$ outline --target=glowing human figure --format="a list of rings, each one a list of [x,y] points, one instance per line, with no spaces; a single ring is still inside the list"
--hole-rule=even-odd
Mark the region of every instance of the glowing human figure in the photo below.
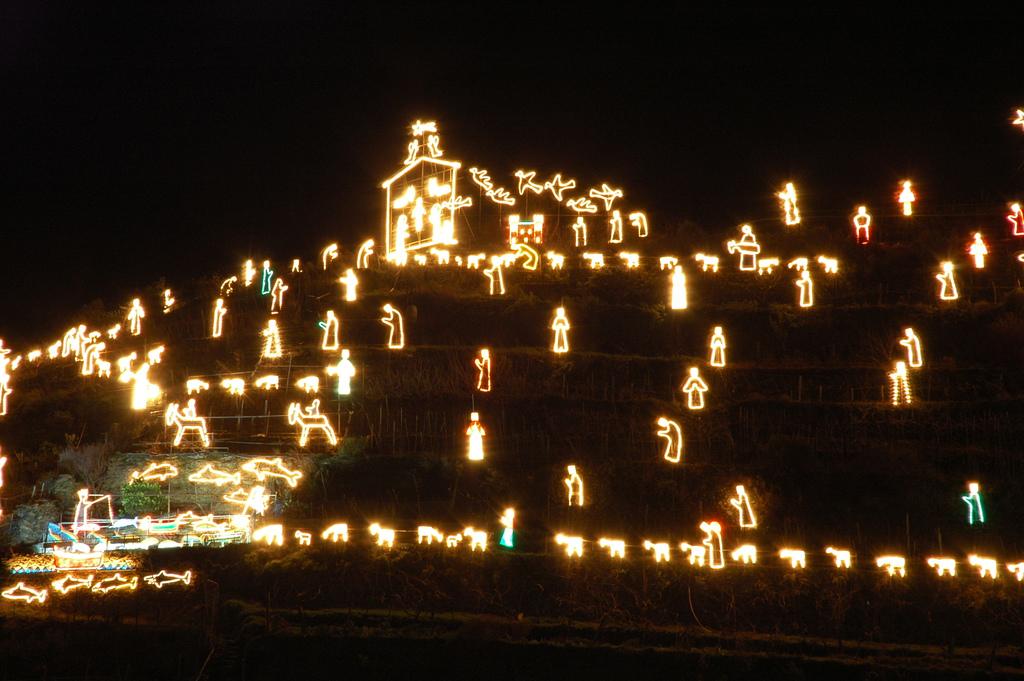
[[[801,220],[798,204],[798,199],[794,184],[791,182],[787,182],[783,191],[777,193],[776,195],[782,203],[784,212],[785,224],[789,226],[800,224]]]
[[[568,501],[569,507],[575,506],[582,507],[584,504],[584,484],[582,479],[578,473],[575,465],[568,465],[566,469],[569,477],[564,478],[563,482],[567,489]]]
[[[687,378],[681,387],[681,391],[687,396],[687,407],[692,410],[698,410],[703,409],[705,405],[704,394],[709,388],[705,381],[701,378],[697,367],[691,367]]]
[[[638,238],[646,238],[649,233],[647,217],[645,213],[639,211],[630,213],[628,216],[631,225],[637,229],[637,234]]]
[[[908,405],[912,403],[912,399],[911,388],[906,363],[902,361],[897,361],[895,367],[894,371],[888,374],[890,380],[891,390],[891,399],[893,406]]]
[[[757,527],[757,521],[748,496],[743,485],[738,485],[735,487],[737,496],[729,499],[729,504],[737,510],[738,516],[738,526],[744,529],[752,529]]]
[[[174,297],[172,292],[169,288],[163,290],[163,313],[168,314],[173,307],[176,301],[175,297]]]
[[[272,282],[274,275],[274,270],[271,268],[269,260],[264,260],[262,264],[261,287],[261,295],[267,295],[271,293],[272,289]]]
[[[656,422],[661,429],[657,431],[657,435],[665,440],[665,447],[663,455],[664,459],[672,463],[679,463],[681,459],[684,442],[680,426],[676,421],[663,417],[659,417]]]
[[[143,363],[138,369],[125,371],[120,374],[118,381],[124,383],[131,383],[132,387],[131,396],[131,408],[138,411],[146,409],[150,402],[158,400],[162,393],[158,385],[149,382],[148,373],[151,366],[147,363]]]
[[[497,287],[497,295],[504,295],[506,291],[503,278],[502,260],[500,256],[491,256],[491,267],[483,270],[484,274],[488,280],[489,284],[489,295],[494,296]]]
[[[976,522],[981,523],[985,523],[985,518],[980,491],[979,483],[975,482],[968,482],[968,494],[960,497],[968,507],[968,524],[973,526]]]
[[[499,521],[503,528],[499,542],[500,546],[511,549],[515,547],[515,527],[514,527],[516,511],[512,508],[506,508],[500,517]]]
[[[1015,113],[1016,117],[1012,122],[1013,125],[1020,125],[1024,132],[1024,109],[1016,109]]]
[[[741,226],[741,237],[739,241],[731,240],[727,242],[727,249],[730,254],[734,254],[738,252],[740,256],[739,267],[740,271],[756,271],[758,256],[761,251],[761,247],[757,240],[752,228],[748,223]]]
[[[975,269],[984,269],[985,265],[985,256],[989,253],[987,245],[981,233],[976,231],[967,252],[973,257]]]
[[[339,349],[339,322],[333,310],[326,311],[326,317],[325,321],[319,324],[323,330],[321,346],[321,350],[333,351]]]
[[[1009,205],[1010,212],[1006,217],[1007,221],[1009,221],[1012,227],[1012,236],[1024,236],[1024,212],[1022,212],[1021,203],[1015,202]]]
[[[954,272],[954,267],[951,261],[945,261],[941,263],[942,272],[934,276],[940,283],[940,291],[939,296],[940,300],[955,300],[959,298]]]
[[[283,353],[279,329],[276,320],[271,319],[267,321],[267,326],[261,331],[264,341],[262,352],[262,357],[272,359],[281,357]]]
[[[283,303],[284,293],[290,288],[284,282],[282,278],[279,277],[275,279],[270,292],[272,297],[271,312],[273,314],[280,312],[283,308]]]
[[[481,392],[490,392],[492,387],[491,380],[491,358],[489,349],[483,348],[479,350],[479,356],[474,359],[474,364],[478,372],[478,377],[476,385],[476,389]]]
[[[353,269],[349,267],[346,271],[344,276],[339,279],[345,291],[344,298],[346,302],[353,302],[357,300],[357,295],[358,279]]]
[[[399,311],[388,302],[382,308],[383,312],[387,315],[379,320],[389,328],[389,334],[387,346],[390,349],[403,349],[405,344],[403,317]]]
[[[338,258],[338,243],[332,243],[321,249],[320,256],[323,270],[327,271],[328,263]]]
[[[105,507],[99,506],[100,511],[106,510],[104,521],[113,521],[113,512],[112,497],[108,494],[104,495],[90,494],[88,488],[82,488],[77,491],[78,500],[75,509],[71,530],[76,535],[85,532],[94,532],[100,530],[100,525],[96,523],[91,510],[93,506],[105,501]]]
[[[871,215],[867,211],[867,207],[863,205],[857,207],[857,212],[852,219],[855,229],[855,238],[858,244],[864,245],[870,242]]]
[[[717,521],[701,522],[699,526],[700,530],[704,532],[705,536],[701,542],[705,548],[708,561],[708,566],[712,569],[721,569],[725,567],[725,556],[721,532],[721,524]]]
[[[354,365],[350,359],[350,353],[348,349],[342,349],[339,361],[334,365],[328,365],[326,368],[326,373],[331,376],[336,376],[338,380],[337,385],[337,395],[347,395],[351,394],[351,380],[356,374],[356,370]]]
[[[373,255],[375,243],[373,239],[366,239],[360,246],[357,252],[356,265],[356,269],[366,269],[369,265],[369,258]]]
[[[795,285],[799,288],[799,306],[805,308],[812,307],[814,303],[813,290],[813,281],[808,270],[802,270],[799,279],[795,281]]]
[[[913,328],[908,327],[904,329],[904,338],[899,340],[899,344],[905,348],[907,353],[907,363],[910,368],[920,368],[923,364],[920,339],[917,337]]]
[[[4,485],[3,472],[8,459],[6,456],[0,456],[0,489],[2,489]],[[3,511],[0,507],[0,519],[4,518],[3,517]]]
[[[136,336],[141,335],[141,330],[142,320],[145,316],[145,311],[138,297],[132,300],[127,317],[129,322],[131,335]]]
[[[243,264],[243,283],[245,287],[251,286],[256,275],[256,271],[253,266],[253,262],[251,259],[247,259]]]
[[[10,385],[10,381],[11,377],[8,368],[10,361],[8,357],[10,350],[5,348],[0,348],[0,416],[6,415],[8,411],[8,404],[9,396],[14,392]]]
[[[214,306],[212,324],[212,337],[219,338],[222,336],[223,328],[223,323],[224,317],[227,313],[227,309],[222,298],[217,298]]]
[[[552,348],[553,352],[560,354],[567,353],[569,350],[568,332],[570,328],[570,323],[566,315],[564,306],[556,308],[554,319],[550,327],[554,333],[554,338]]]
[[[582,216],[578,216],[572,226],[572,228],[574,235],[574,244],[576,248],[588,246],[587,230],[587,226],[586,222]]]
[[[673,269],[671,277],[671,286],[670,307],[674,310],[686,309],[688,305],[686,283],[686,278],[680,265],[676,265]]]
[[[472,461],[480,461],[485,458],[483,442],[483,438],[487,433],[479,421],[479,412],[471,412],[470,419],[470,424],[466,432],[468,439],[468,459]]]
[[[898,201],[902,206],[902,212],[904,216],[912,216],[913,212],[913,204],[916,200],[916,196],[912,188],[912,183],[909,179],[902,182],[902,189],[898,197]]]
[[[726,367],[726,340],[722,326],[715,326],[711,337],[709,343],[710,356],[709,361],[710,365],[716,367]]]
[[[623,239],[623,222],[621,214],[619,210],[614,210],[609,218],[609,223],[610,233],[608,243],[621,243]]]

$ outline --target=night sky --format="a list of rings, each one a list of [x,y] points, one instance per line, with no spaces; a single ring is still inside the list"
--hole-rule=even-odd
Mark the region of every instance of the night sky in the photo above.
[[[331,239],[350,247],[380,231],[380,184],[404,159],[408,123],[418,118],[438,120],[446,156],[486,168],[508,185],[516,167],[565,172],[586,182],[615,181],[659,223],[687,220],[724,234],[741,222],[778,213],[774,192],[788,179],[797,182],[807,223],[839,227],[857,202],[889,203],[900,179],[911,177],[929,211],[960,213],[984,226],[1001,220],[995,210],[1009,199],[1024,197],[1024,132],[1009,125],[1014,107],[1024,106],[1024,45],[1011,17],[932,17],[892,13],[807,16],[790,7],[724,16],[687,10],[648,12],[628,6],[602,15],[513,4],[486,12],[477,4],[420,3],[421,9],[380,11],[262,5],[198,13],[174,2],[147,9],[105,6],[91,12],[28,3],[0,8],[3,289],[0,298],[0,337],[40,341],[61,330],[71,313],[95,298],[119,305],[137,288],[165,277],[171,285],[197,275],[220,274],[252,253],[281,259],[312,254]]]

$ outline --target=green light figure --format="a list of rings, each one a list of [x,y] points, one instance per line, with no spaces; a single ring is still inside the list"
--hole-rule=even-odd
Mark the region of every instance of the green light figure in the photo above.
[[[978,523],[985,523],[985,518],[979,488],[978,482],[971,482],[967,484],[969,494],[960,498],[968,505],[968,521],[969,525],[975,524],[975,517]]]
[[[515,532],[514,528],[515,510],[511,508],[507,508],[499,519],[504,528],[499,542],[500,546],[510,549],[515,549]]]
[[[271,285],[274,273],[274,272],[270,267],[270,261],[266,259],[263,263],[261,283],[261,295],[267,296],[271,291]]]

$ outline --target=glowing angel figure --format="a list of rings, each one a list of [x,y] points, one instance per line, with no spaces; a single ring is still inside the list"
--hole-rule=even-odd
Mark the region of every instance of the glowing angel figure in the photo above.
[[[219,338],[222,336],[223,328],[223,321],[227,311],[223,298],[217,298],[215,304],[213,312],[212,327],[211,333],[213,338]]]
[[[1010,212],[1006,217],[1007,221],[1012,225],[1012,236],[1024,236],[1024,213],[1022,210],[1020,203],[1014,202],[1009,205]]]
[[[680,463],[683,450],[684,441],[680,425],[676,421],[663,417],[659,417],[656,422],[660,429],[657,431],[657,435],[665,440],[665,446],[663,457],[666,461],[673,463]]]
[[[571,327],[565,311],[565,307],[557,307],[555,313],[555,315],[550,327],[553,332],[553,340],[552,351],[557,354],[561,354],[569,352],[569,347],[568,332]]]
[[[601,190],[593,189],[589,189],[588,196],[593,199],[598,199],[604,202],[605,210],[611,212],[613,203],[624,196],[623,191],[620,189],[610,187],[607,183],[602,183]]]
[[[283,308],[283,304],[284,294],[289,288],[280,277],[279,277],[274,280],[270,293],[272,297],[271,312],[273,314],[280,312]]]
[[[389,334],[387,347],[392,350],[403,349],[405,344],[403,319],[401,313],[388,302],[382,308],[383,312],[387,315],[379,320],[389,329]]]
[[[272,289],[272,283],[275,271],[271,268],[269,260],[264,260],[262,264],[261,285],[260,291],[261,295],[265,296],[271,293]]]
[[[356,269],[365,269],[369,267],[369,259],[374,253],[375,243],[373,239],[366,239],[360,246],[357,252],[356,263]]]
[[[300,426],[299,447],[305,447],[308,442],[310,433],[314,430],[320,431],[332,446],[337,445],[338,441],[334,430],[327,416],[320,413],[320,399],[314,399],[310,405],[303,410],[298,402],[292,402],[288,409],[288,424]]]
[[[202,443],[204,447],[209,448],[210,444],[205,418],[198,416],[196,412],[195,399],[189,399],[186,407],[179,410],[178,402],[169,404],[165,412],[165,425],[177,427],[176,434],[173,443],[174,448],[180,446],[185,434],[189,432],[195,433]]]
[[[671,282],[670,308],[674,310],[686,309],[688,305],[686,283],[686,277],[682,270],[681,266],[677,265],[674,268],[670,278]]]
[[[902,204],[902,214],[908,217],[913,215],[913,205],[916,200],[916,196],[913,190],[911,180],[906,180],[902,182],[902,189],[898,196],[898,203]]]
[[[323,330],[321,349],[327,351],[336,351],[339,347],[339,322],[333,310],[327,310],[325,317],[325,321],[318,323]]]
[[[808,270],[801,270],[800,277],[795,283],[799,290],[799,306],[803,308],[812,307],[814,303],[813,290],[813,281]]]
[[[522,195],[529,191],[535,194],[541,194],[544,190],[544,186],[535,182],[536,171],[530,171],[516,170],[513,175],[518,179],[518,193]]]
[[[609,225],[610,233],[608,243],[621,243],[623,239],[623,221],[620,212],[617,210],[613,210],[609,218]]]
[[[489,349],[483,348],[479,350],[479,356],[474,359],[474,364],[478,372],[478,376],[476,385],[476,389],[481,392],[490,392],[492,387],[491,380],[491,357]]]
[[[631,225],[637,229],[637,234],[638,238],[644,238],[648,237],[649,233],[647,217],[645,213],[637,211],[629,214],[628,217]]]
[[[975,482],[968,482],[968,494],[960,497],[968,507],[968,513],[967,517],[969,526],[976,523],[985,523],[985,518],[980,491],[979,483]]]
[[[890,380],[891,394],[891,399],[893,406],[908,405],[912,404],[912,395],[906,363],[902,361],[897,361],[895,365],[894,371],[888,374]]]
[[[757,238],[749,224],[745,224],[741,226],[741,237],[738,241],[734,240],[727,241],[727,249],[730,254],[740,253],[739,269],[742,271],[756,271],[758,257],[761,251],[761,247],[757,241]]]
[[[344,298],[346,302],[355,302],[357,299],[357,295],[358,279],[353,269],[349,268],[346,271],[344,276],[339,280],[345,290]]]
[[[356,374],[356,370],[354,365],[350,359],[350,353],[348,349],[342,349],[339,361],[334,365],[328,365],[325,370],[328,375],[337,377],[338,381],[337,386],[337,395],[351,395],[351,380]]]
[[[562,480],[567,489],[568,503],[569,507],[575,506],[582,507],[584,504],[584,485],[575,465],[568,465],[566,469],[568,476]]]
[[[852,219],[855,230],[855,239],[858,244],[865,245],[870,242],[870,231],[872,218],[868,212],[866,206],[862,205],[857,207],[857,212]]]
[[[138,411],[146,409],[150,403],[159,399],[162,393],[159,386],[149,381],[148,375],[150,367],[149,363],[144,363],[136,370],[123,371],[117,380],[122,383],[131,383],[132,387],[131,396],[131,408]]]
[[[512,549],[515,547],[515,509],[511,508],[505,508],[501,517],[500,515],[499,521],[503,528],[499,541],[499,545],[505,548]]]
[[[917,336],[913,328],[909,327],[904,329],[904,338],[899,340],[899,344],[905,348],[907,353],[907,363],[910,368],[921,368],[923,364],[921,346],[920,340]]]
[[[738,516],[738,526],[744,529],[752,529],[757,527],[757,521],[755,516],[748,496],[743,485],[738,485],[735,487],[737,496],[729,499],[729,504],[737,510]]]
[[[171,310],[175,304],[176,300],[170,288],[163,290],[163,313],[168,314]]]
[[[706,534],[701,542],[705,549],[708,560],[708,566],[712,569],[721,569],[725,567],[725,556],[721,533],[721,526],[719,522],[715,521],[709,522],[700,522],[699,529]]]
[[[270,359],[280,358],[283,354],[280,334],[276,320],[271,319],[267,321],[267,326],[261,331],[264,341],[262,351],[262,357]]]
[[[485,456],[484,452],[483,439],[486,434],[485,430],[479,421],[479,412],[471,412],[470,419],[470,424],[466,432],[468,439],[468,459],[472,461],[482,461]]]
[[[957,300],[959,296],[954,273],[954,267],[952,262],[948,261],[941,262],[941,273],[934,276],[940,283],[939,299],[944,301]]]
[[[681,387],[681,391],[687,396],[687,407],[692,410],[699,410],[703,409],[705,405],[704,394],[709,388],[705,381],[701,378],[697,367],[691,367],[687,378]]]
[[[975,269],[984,269],[985,265],[985,257],[989,252],[987,245],[981,233],[977,232],[973,235],[973,240],[968,249],[968,253],[973,257]]]
[[[587,225],[585,220],[582,216],[578,216],[572,226],[572,228],[574,235],[574,244],[576,248],[585,247],[588,245],[587,232]]]
[[[791,182],[787,182],[783,190],[775,195],[781,200],[785,216],[785,224],[790,227],[801,223],[801,218],[798,203],[798,199],[794,184]]]
[[[145,311],[139,298],[132,299],[132,302],[126,319],[129,321],[130,335],[137,336],[141,334],[141,330],[142,320],[145,316]]]
[[[726,340],[722,326],[715,326],[709,342],[710,357],[709,362],[711,366],[720,368],[726,366]]]
[[[506,291],[503,278],[502,265],[502,260],[500,256],[491,256],[491,267],[483,270],[483,273],[488,280],[489,286],[489,295],[493,296],[497,286],[497,295],[504,295]]]

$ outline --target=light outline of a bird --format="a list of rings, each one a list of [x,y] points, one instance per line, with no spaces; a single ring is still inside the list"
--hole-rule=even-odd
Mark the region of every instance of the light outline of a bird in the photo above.
[[[588,193],[589,198],[601,199],[604,202],[606,211],[610,211],[613,204],[617,199],[623,198],[624,194],[621,189],[613,188],[606,183],[602,182],[601,191],[591,188]]]

